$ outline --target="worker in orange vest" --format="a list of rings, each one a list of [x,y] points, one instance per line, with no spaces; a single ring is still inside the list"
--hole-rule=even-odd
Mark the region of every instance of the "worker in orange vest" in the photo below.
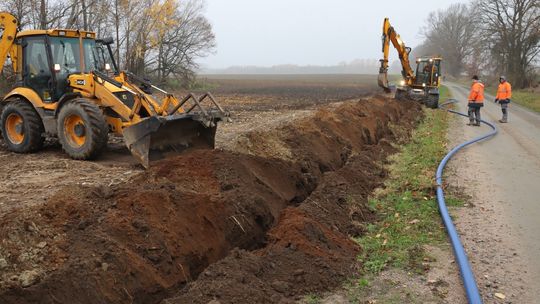
[[[501,123],[507,123],[508,121],[508,106],[511,101],[512,93],[511,84],[507,81],[505,76],[500,76],[499,83],[500,81],[498,88],[496,97],[495,102],[500,104],[501,106],[502,111],[503,115],[501,120],[498,121]]]
[[[483,106],[484,98],[484,85],[479,81],[479,77],[475,75],[472,79],[473,79],[473,83],[471,89],[468,100],[468,112],[470,123],[466,125],[473,126],[480,126],[481,118],[480,110]]]

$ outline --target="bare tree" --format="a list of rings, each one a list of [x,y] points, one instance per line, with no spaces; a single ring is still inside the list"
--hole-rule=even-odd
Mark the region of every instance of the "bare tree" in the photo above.
[[[197,67],[196,59],[207,55],[215,46],[215,39],[211,26],[202,13],[204,6],[204,2],[200,0],[189,0],[183,1],[167,0],[163,1],[151,0],[137,0],[139,1],[121,2],[124,12],[132,17],[124,18],[125,46],[125,67],[132,72],[163,82],[170,78],[185,80],[192,78],[194,71]]]
[[[135,73],[164,82],[170,78],[190,79],[198,65],[195,60],[208,54],[215,46],[215,39],[211,26],[202,13],[204,8],[204,0],[56,0],[5,0],[0,2],[0,10],[11,11],[20,21],[22,29],[68,28],[94,31],[100,37],[112,36],[116,38],[116,53],[117,61],[121,67]]]
[[[206,56],[215,48],[215,37],[210,24],[202,14],[203,3],[200,1],[192,0],[186,2],[176,10],[175,19],[179,21],[173,26],[165,30],[158,44],[158,49],[156,61],[155,71],[160,82],[164,82],[169,78],[181,79],[184,83],[190,81],[194,75],[194,71],[199,67],[195,59]]]
[[[477,40],[476,34],[477,30],[477,23],[468,6],[464,4],[454,4],[446,9],[430,13],[422,32],[425,38],[423,49],[424,52],[431,52],[431,55],[442,55],[444,59],[444,64],[445,70],[451,75],[458,76],[466,69],[466,63],[468,59],[473,59],[474,46]]]
[[[485,46],[490,49],[493,72],[506,74],[516,87],[521,88],[531,85],[534,72],[535,61],[537,61],[540,53],[540,2],[537,0],[477,0],[472,7],[476,7],[475,12],[480,18],[480,25],[483,32],[482,37],[482,41]]]

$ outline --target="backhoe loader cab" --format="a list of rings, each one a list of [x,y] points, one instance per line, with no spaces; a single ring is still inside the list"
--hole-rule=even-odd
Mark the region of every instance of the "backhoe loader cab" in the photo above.
[[[21,80],[24,87],[31,89],[46,103],[54,103],[60,100],[66,93],[70,93],[72,90],[68,82],[68,76],[75,74],[88,74],[96,69],[94,33],[68,31],[64,30],[54,30],[52,31],[37,31],[23,32],[18,35],[18,40],[16,43],[20,46],[22,54]]]
[[[37,30],[17,32],[17,20],[9,14],[0,12],[0,27],[3,31],[0,41],[0,62],[2,66],[9,55],[17,78],[16,87],[1,100],[0,126],[5,143],[9,150],[21,153],[35,152],[41,148],[46,134],[57,136],[65,152],[74,159],[93,159],[107,146],[108,134],[112,132],[123,137],[127,147],[143,166],[148,167],[150,160],[193,147],[213,148],[217,122],[228,119],[228,115],[209,93],[197,98],[192,94],[181,100],[160,89],[166,96],[160,101],[141,88],[141,84],[128,81],[128,73],[119,72],[110,52],[105,52],[104,48],[110,40],[97,40],[93,32],[60,29],[50,30]],[[201,105],[205,99],[211,100],[210,109]]]
[[[119,75],[119,71],[114,55],[114,53],[111,46],[114,42],[113,38],[109,38],[99,39],[96,40],[96,50],[97,68],[102,72],[110,73],[114,75]]]

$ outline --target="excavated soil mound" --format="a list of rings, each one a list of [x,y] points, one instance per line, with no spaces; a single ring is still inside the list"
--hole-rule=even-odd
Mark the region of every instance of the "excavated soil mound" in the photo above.
[[[239,303],[288,302],[308,292],[324,290],[338,285],[355,270],[351,267],[360,248],[348,236],[361,234],[366,223],[373,217],[366,206],[367,196],[385,178],[384,163],[387,155],[395,150],[390,143],[406,138],[421,112],[415,103],[399,103],[379,97],[347,103],[277,129],[247,134],[237,145],[238,152],[222,151],[195,151],[157,163],[150,169],[125,183],[108,187],[79,186],[64,189],[37,207],[15,210],[0,217],[2,242],[0,250],[0,303],[206,303],[215,299],[223,303]]]

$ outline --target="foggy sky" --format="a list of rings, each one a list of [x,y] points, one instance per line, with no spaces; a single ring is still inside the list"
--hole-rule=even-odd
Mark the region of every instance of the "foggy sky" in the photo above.
[[[206,0],[205,14],[213,26],[216,35],[217,47],[215,55],[199,60],[205,68],[222,68],[239,65],[248,65],[269,66],[283,64],[312,65],[334,65],[340,62],[366,58],[381,58],[381,42],[382,24],[384,17],[389,17],[390,21],[407,45],[413,47],[423,41],[419,33],[429,12],[446,7],[453,3],[469,1],[463,0],[377,1],[347,0]],[[391,59],[398,59],[394,52]]]

